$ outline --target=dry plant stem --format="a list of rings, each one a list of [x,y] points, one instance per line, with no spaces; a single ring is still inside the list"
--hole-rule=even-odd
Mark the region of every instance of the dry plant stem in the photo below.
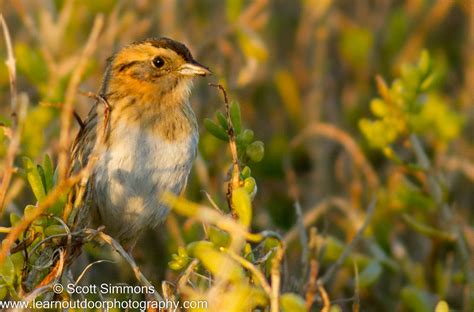
[[[105,263],[114,263],[114,261],[103,259],[102,260],[98,260],[88,264],[82,271],[74,283],[75,286],[79,285],[78,284],[85,275],[89,270],[91,268],[96,264],[107,262]]]
[[[34,299],[43,294],[50,291],[52,289],[53,283],[51,283],[51,284],[39,287],[36,288],[25,296],[22,297],[22,301],[29,302],[33,301]]]
[[[360,294],[359,285],[359,273],[358,268],[356,263],[354,261],[354,268],[355,282],[354,299],[353,308],[353,312],[359,312],[360,310],[360,299],[359,292]]]
[[[284,255],[285,247],[282,241],[280,245],[276,252],[276,256],[272,259],[271,274],[271,285],[272,289],[271,304],[271,312],[279,312],[279,299],[281,280],[280,269],[280,265]]]
[[[431,34],[431,29],[436,25],[440,24],[442,20],[448,14],[451,7],[456,3],[455,1],[437,0],[431,7],[430,11],[426,14],[424,18],[412,32],[410,36],[401,50],[398,57],[396,62],[394,62],[396,69],[398,68],[415,54],[422,49],[423,42],[427,35]]]
[[[177,283],[177,288],[181,291],[186,285],[191,274],[197,266],[199,264],[199,260],[198,259],[194,259],[188,266],[184,272],[180,277]]]
[[[352,157],[356,165],[364,174],[370,187],[374,189],[378,186],[379,182],[378,178],[375,172],[357,144],[352,137],[342,130],[330,124],[314,122],[309,125],[295,137],[290,141],[290,148],[294,148],[301,144],[305,140],[314,136],[322,136],[340,143]]]
[[[97,45],[98,38],[104,22],[104,17],[100,14],[95,18],[94,23],[87,42],[81,55],[73,72],[66,91],[65,100],[60,117],[61,125],[61,130],[59,142],[60,152],[58,157],[59,181],[67,179],[69,160],[70,131],[73,112],[73,105],[81,79],[86,68],[89,59],[93,53]]]
[[[23,130],[25,121],[28,104],[28,99],[26,94],[21,94],[19,98],[18,104],[19,112],[18,124],[12,127],[12,137],[9,144],[7,151],[5,162],[4,173],[2,179],[2,183],[0,187],[0,216],[3,215],[4,208],[8,189],[10,185],[10,182],[14,172],[14,162],[16,154],[20,146],[21,138],[21,134]]]
[[[110,245],[126,260],[132,269],[138,281],[144,286],[153,286],[143,274],[137,265],[134,260],[123,248],[120,244],[111,237],[103,232],[99,232],[98,237],[102,239],[102,240]],[[159,301],[163,301],[162,297],[161,297],[157,291],[155,291],[154,294],[155,299]]]
[[[33,18],[26,12],[21,0],[13,0],[12,2],[14,7],[18,14],[21,18],[27,29],[38,43],[40,47],[41,52],[48,66],[49,72],[55,73],[58,67],[52,54],[50,50],[42,36],[39,31],[38,32],[39,27],[35,25]],[[54,77],[57,75],[51,75]]]
[[[18,126],[17,105],[16,71],[16,67],[15,65],[16,61],[14,55],[9,30],[3,16],[0,13],[0,20],[7,49],[7,58],[5,62],[8,70],[10,87],[10,99],[12,123],[11,129],[12,133],[10,142],[6,157],[4,172],[2,179],[2,183],[0,187],[0,217],[3,213],[3,209],[8,186],[9,186],[13,171],[13,164],[16,152],[18,150],[20,142],[20,136],[21,132]]]
[[[235,260],[241,264],[244,268],[248,270],[255,276],[262,287],[267,294],[271,299],[272,296],[272,288],[271,288],[262,272],[256,268],[253,264],[237,254],[231,250],[228,250],[228,254]]]
[[[330,310],[330,302],[329,297],[326,291],[322,285],[318,285],[318,291],[320,295],[323,302],[323,307],[321,308],[321,312],[329,312]]]
[[[309,227],[316,222],[321,215],[329,208],[332,206],[336,206],[342,210],[348,210],[350,207],[350,203],[345,200],[345,199],[337,197],[330,197],[332,198],[325,199],[320,202],[315,206],[305,213],[303,217],[303,225],[305,229]],[[290,229],[285,235],[283,241],[288,244],[297,238],[301,230],[299,225],[297,224]]]
[[[2,27],[7,50],[7,58],[5,62],[8,70],[9,75],[10,91],[11,102],[10,102],[13,120],[15,123],[15,115],[17,111],[16,105],[17,103],[17,99],[16,76],[16,60],[14,56],[11,39],[8,27],[2,14],[0,14],[0,20]]]
[[[58,280],[62,274],[64,268],[65,262],[65,251],[61,249],[59,249],[59,259],[55,264],[53,268],[47,276],[42,280],[38,286],[39,287],[49,285],[54,282]]]
[[[215,87],[219,89],[222,93],[224,98],[225,108],[228,126],[227,132],[229,139],[229,145],[232,157],[233,166],[232,169],[231,181],[229,184],[229,188],[227,196],[229,201],[229,205],[232,209],[234,215],[234,210],[232,207],[231,202],[232,190],[238,188],[240,183],[240,176],[239,178],[240,173],[238,159],[237,147],[236,143],[235,132],[231,119],[230,114],[230,109],[227,95],[226,91],[222,85],[218,84],[214,84],[210,83],[209,86]]]
[[[327,283],[332,276],[335,271],[341,266],[352,250],[361,237],[363,233],[367,227],[369,225],[375,211],[376,203],[376,199],[374,198],[369,205],[366,216],[364,222],[355,235],[352,241],[346,247],[340,256],[337,260],[318,281],[318,285],[323,285]]]
[[[312,305],[315,299],[315,293],[317,290],[317,278],[319,269],[318,266],[318,262],[314,259],[311,260],[310,268],[311,268],[310,272],[309,279],[305,296],[305,305],[307,310],[310,311]]]
[[[290,196],[293,200],[296,213],[297,217],[297,221],[296,228],[297,226],[299,236],[302,249],[302,274],[303,280],[305,279],[308,271],[308,257],[309,253],[308,248],[308,239],[305,228],[303,214],[301,206],[299,199],[299,190],[298,186],[295,172],[291,166],[291,163],[288,157],[284,160],[284,164],[287,181],[289,185],[289,190]]]

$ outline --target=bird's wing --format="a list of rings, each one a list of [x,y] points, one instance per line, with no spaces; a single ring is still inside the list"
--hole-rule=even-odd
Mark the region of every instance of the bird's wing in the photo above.
[[[88,114],[83,126],[78,133],[73,144],[71,153],[70,176],[78,173],[87,166],[96,143],[98,126],[97,105],[95,105]],[[86,222],[88,211],[91,208],[87,206],[91,201],[87,199],[91,192],[87,192],[91,187],[89,181],[81,181],[81,182],[73,186],[69,193],[65,209],[65,218],[68,223],[73,226],[77,226]],[[77,212],[79,209],[84,211]]]

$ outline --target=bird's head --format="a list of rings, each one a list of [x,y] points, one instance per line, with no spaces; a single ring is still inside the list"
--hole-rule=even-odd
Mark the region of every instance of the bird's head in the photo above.
[[[149,39],[129,45],[118,52],[110,59],[100,94],[104,96],[122,98],[127,95],[137,94],[149,98],[144,101],[178,103],[188,98],[190,89],[192,85],[192,78],[196,76],[205,76],[211,74],[210,70],[196,61],[191,54],[187,47],[183,44],[167,38]]]

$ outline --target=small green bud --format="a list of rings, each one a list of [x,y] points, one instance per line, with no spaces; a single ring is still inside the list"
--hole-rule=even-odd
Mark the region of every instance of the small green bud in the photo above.
[[[421,54],[420,58],[418,62],[418,67],[423,76],[425,76],[430,72],[431,68],[431,60],[429,54],[426,50],[423,50]]]
[[[251,176],[251,169],[247,166],[245,166],[242,171],[241,174],[243,180],[244,178],[244,180],[249,177]]]
[[[252,143],[247,147],[246,152],[247,155],[252,161],[257,162],[261,161],[263,159],[264,155],[264,146],[263,142],[259,141],[256,141]]]
[[[257,185],[255,180],[253,177],[249,177],[244,180],[244,188],[250,196],[252,200],[255,196],[257,192]]]
[[[250,144],[253,141],[254,137],[254,133],[253,131],[249,129],[245,129],[241,134],[240,136],[241,136],[242,143],[246,145]]]

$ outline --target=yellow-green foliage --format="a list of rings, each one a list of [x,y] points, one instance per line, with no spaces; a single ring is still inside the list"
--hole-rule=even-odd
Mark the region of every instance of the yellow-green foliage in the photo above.
[[[25,109],[12,116],[9,74],[4,62],[8,56],[2,33],[0,50],[0,196],[4,203],[0,230],[5,247],[0,272],[0,300],[19,300],[37,292],[40,284],[55,282],[60,256],[82,238],[87,242],[83,249],[94,263],[79,282],[145,283],[135,278],[139,268],[161,294],[175,300],[207,300],[208,308],[194,311],[392,311],[470,311],[474,309],[473,231],[474,147],[472,136],[473,122],[472,7],[468,1],[346,1],[324,0],[280,1],[255,0],[197,1],[93,1],[4,1],[0,6],[10,31],[16,64],[17,105]],[[197,61],[209,67],[214,75],[208,80],[196,79],[191,98],[200,129],[199,153],[185,193],[180,197],[165,195],[172,211],[169,218],[153,232],[147,232],[133,252],[139,266],[129,270],[112,255],[110,241],[104,245],[93,230],[76,232],[62,219],[69,187],[57,176],[58,157],[65,149],[59,141],[64,124],[60,118],[71,82],[95,19],[102,14],[104,23],[71,98],[74,110],[84,119],[95,101],[80,94],[99,90],[108,57],[119,48],[134,41],[153,36],[167,36],[186,43]],[[205,85],[210,82],[224,85],[229,97],[229,115],[216,88]],[[238,167],[236,174],[229,146],[231,133],[235,136]],[[378,200],[373,216],[365,209],[373,196]],[[69,136],[72,141],[79,128],[73,119]],[[47,286],[37,300],[53,298]],[[3,181],[11,172],[2,196]],[[115,263],[95,262],[113,259]],[[63,283],[71,277],[63,274]],[[87,299],[102,300],[97,295]]]
[[[401,78],[395,80],[389,89],[381,79],[378,80],[378,87],[381,98],[374,98],[370,104],[370,108],[377,120],[362,119],[359,124],[361,130],[373,147],[387,150],[392,143],[410,133],[425,133],[430,134],[441,143],[445,143],[459,135],[462,124],[463,118],[449,107],[447,98],[441,96],[435,92],[429,92],[436,81],[437,72],[432,69],[432,61],[427,51],[423,51],[416,65],[404,65],[401,70]]]

